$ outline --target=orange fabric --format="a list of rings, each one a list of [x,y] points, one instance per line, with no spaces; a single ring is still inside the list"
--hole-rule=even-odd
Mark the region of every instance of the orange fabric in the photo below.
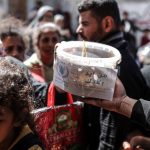
[[[52,82],[49,87],[48,92],[47,106],[50,107],[50,106],[54,106],[55,102],[55,87],[53,82]],[[68,104],[72,104],[73,103],[73,99],[72,94],[68,93],[67,94],[67,102]]]

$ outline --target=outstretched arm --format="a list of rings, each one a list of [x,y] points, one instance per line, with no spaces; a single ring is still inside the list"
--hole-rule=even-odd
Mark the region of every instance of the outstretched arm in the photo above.
[[[91,98],[85,98],[80,100],[83,101],[86,103],[91,104],[96,106],[101,107],[107,110],[116,112],[125,116],[129,118],[131,117],[132,110],[134,105],[137,101],[137,100],[130,98],[126,95],[126,91],[125,91],[124,87],[119,79],[117,79],[115,87],[114,96],[112,101],[108,100],[102,100]]]

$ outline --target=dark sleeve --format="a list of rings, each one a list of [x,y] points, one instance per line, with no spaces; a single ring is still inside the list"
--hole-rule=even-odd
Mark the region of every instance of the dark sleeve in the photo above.
[[[36,81],[32,76],[32,85],[34,89],[35,97],[35,102],[34,100],[35,108],[38,108],[36,109],[47,106],[47,96],[49,84],[47,83],[43,83]]]
[[[146,99],[150,99],[150,89],[147,85],[145,80],[139,68],[133,59],[129,54],[127,51],[123,51],[122,54],[122,61],[120,65],[120,72],[119,77],[123,84],[126,90],[128,96],[135,99],[139,99],[141,98]]]
[[[32,148],[36,149],[34,148],[35,146],[37,150],[38,147],[38,149],[45,150],[44,144],[42,143],[38,136],[39,135],[32,134],[34,133],[30,133],[28,134],[27,134],[18,141],[11,149],[12,150],[21,150],[19,149],[23,150],[34,149]]]
[[[141,71],[145,79],[148,86],[150,87],[150,65],[147,65],[145,66],[141,69]]]
[[[142,126],[148,130],[150,130],[150,101],[145,100],[141,99],[137,101],[133,108],[131,116],[131,119]]]

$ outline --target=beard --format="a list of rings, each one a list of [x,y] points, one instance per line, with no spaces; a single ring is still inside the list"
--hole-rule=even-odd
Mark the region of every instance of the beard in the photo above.
[[[90,37],[88,37],[82,33],[79,33],[78,36],[78,40],[82,40],[94,42],[98,42],[101,41],[101,40],[104,36],[105,35],[101,28],[100,28],[94,32],[93,33]]]
[[[79,34],[78,35],[78,39],[79,41],[83,40],[88,41],[88,39],[81,33]]]

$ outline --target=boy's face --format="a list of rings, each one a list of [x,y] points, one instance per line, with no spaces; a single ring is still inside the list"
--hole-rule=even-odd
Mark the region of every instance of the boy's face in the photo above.
[[[79,18],[79,23],[78,27],[76,31],[79,36],[84,40],[91,41],[97,41],[101,40],[104,36],[105,32],[103,29],[102,24],[102,22],[97,20],[92,14],[90,10],[89,11],[85,11],[80,13]]]
[[[16,57],[14,58],[21,60],[19,61],[23,61],[25,56],[25,49],[23,43],[22,43],[20,38],[17,36],[8,36],[2,41],[3,47],[3,55],[5,56],[9,56]]]
[[[41,34],[41,35],[39,39],[38,38],[38,42],[37,45],[40,53],[41,61],[46,65],[51,65],[53,64],[54,54],[54,50],[55,44],[59,42],[59,36],[57,32],[49,31],[50,32],[42,33]]]
[[[5,145],[10,145],[8,144],[10,141],[11,143],[14,135],[14,127],[15,125],[13,112],[9,109],[3,106],[0,106],[0,147],[4,147],[3,146],[5,147]]]

